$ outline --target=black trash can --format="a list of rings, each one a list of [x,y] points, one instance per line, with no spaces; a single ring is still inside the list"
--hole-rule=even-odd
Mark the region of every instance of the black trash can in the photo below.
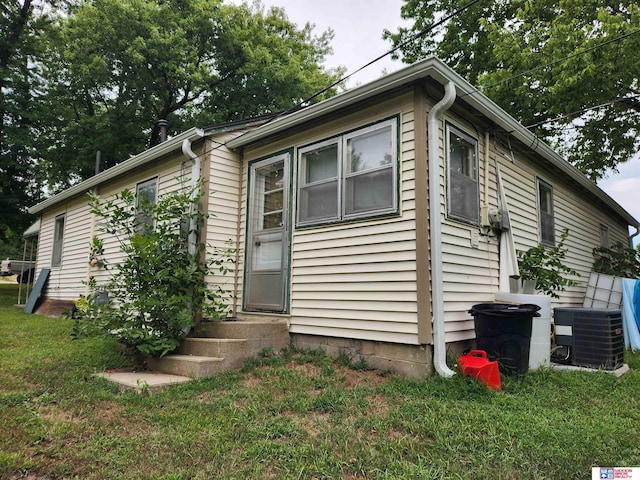
[[[532,304],[521,304],[486,303],[474,305],[468,312],[473,315],[475,328],[477,349],[486,351],[490,359],[498,361],[500,371],[508,375],[524,375],[528,370],[532,325],[532,319],[539,316],[540,307]]]

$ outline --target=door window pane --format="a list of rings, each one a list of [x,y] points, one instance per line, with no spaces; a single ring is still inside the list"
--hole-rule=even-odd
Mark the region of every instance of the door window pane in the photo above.
[[[255,171],[255,192],[253,198],[254,225],[257,230],[263,230],[281,227],[283,221],[284,169],[282,161]]]

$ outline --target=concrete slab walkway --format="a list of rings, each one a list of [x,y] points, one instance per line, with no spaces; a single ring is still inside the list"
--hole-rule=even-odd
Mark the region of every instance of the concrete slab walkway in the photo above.
[[[156,392],[173,385],[189,382],[192,378],[184,376],[169,374],[160,372],[146,371],[138,372],[103,372],[94,375],[97,377],[103,378],[118,385],[122,388],[130,388],[142,393],[146,391],[151,392]]]

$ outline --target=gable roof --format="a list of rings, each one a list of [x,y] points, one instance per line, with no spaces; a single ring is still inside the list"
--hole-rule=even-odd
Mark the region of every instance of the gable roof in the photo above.
[[[605,192],[514,118],[439,59],[435,57],[430,57],[386,76],[290,114],[281,116],[228,142],[227,146],[234,149],[247,146],[283,132],[288,129],[349,107],[355,104],[429,78],[443,86],[450,82],[454,83],[457,91],[456,102],[464,96],[464,103],[478,112],[490,122],[503,129],[520,142],[570,178],[613,210],[632,226],[640,229],[640,223]]]

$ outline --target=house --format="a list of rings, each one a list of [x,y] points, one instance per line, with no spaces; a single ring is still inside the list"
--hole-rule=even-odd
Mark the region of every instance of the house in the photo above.
[[[539,244],[554,245],[566,227],[569,231],[566,262],[581,274],[579,285],[564,291],[553,305],[582,306],[586,280],[593,264],[592,248],[603,245],[630,244],[629,227],[639,228],[638,221],[595,185],[500,108],[438,59],[430,58],[319,103],[267,121],[188,130],[29,209],[42,218],[36,269],[52,269],[42,297],[49,302],[71,302],[84,292],[89,275],[104,283],[107,273],[88,264],[89,244],[96,231],[96,219],[89,211],[86,194],[90,189],[105,199],[127,187],[152,198],[198,176],[205,178],[206,211],[211,215],[201,235],[206,244],[221,248],[230,240],[238,249],[236,269],[231,276],[207,279],[221,284],[234,295],[233,315],[240,319],[287,319],[292,343],[302,348],[321,347],[333,354],[341,352],[365,358],[370,365],[420,378],[434,369],[447,376],[446,353],[464,348],[474,339],[474,323],[468,311],[475,303],[491,302],[513,270],[514,248],[522,251]],[[119,256],[115,243],[105,238],[105,254],[112,262]],[[508,223],[499,216],[508,210]]]

